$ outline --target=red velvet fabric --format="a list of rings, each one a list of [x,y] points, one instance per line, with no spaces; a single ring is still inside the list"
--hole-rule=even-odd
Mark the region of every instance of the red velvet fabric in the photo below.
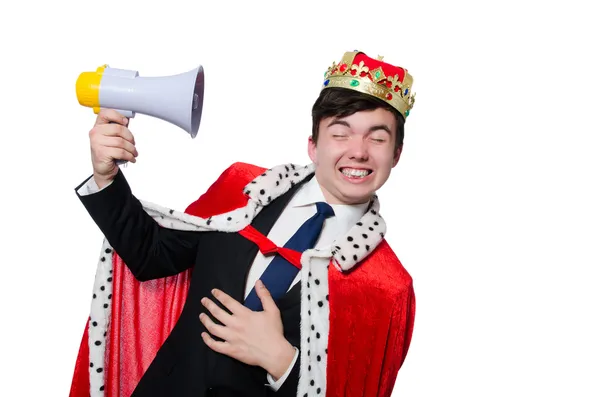
[[[342,274],[333,266],[329,267],[330,328],[328,341],[327,382],[327,397],[345,396],[350,397],[390,397],[399,370],[406,357],[412,336],[415,313],[415,297],[411,278],[385,240],[363,262],[349,273]]]
[[[177,321],[186,300],[191,274],[191,269],[174,276],[140,283],[135,279],[120,257],[113,256],[113,301],[110,332],[110,338],[107,342],[108,348],[106,369],[106,396],[129,396],[132,392]]]
[[[89,368],[89,354],[88,337],[89,317],[84,329],[84,330],[75,364],[74,374],[72,380],[69,397],[87,397],[90,395]]]
[[[406,73],[405,69],[401,67],[395,66],[381,60],[375,59],[372,58],[363,53],[359,53],[355,56],[353,64],[359,65],[362,61],[370,70],[375,70],[380,67],[386,76],[393,76],[398,75],[398,83],[403,83]],[[368,74],[355,69],[351,70],[351,75],[357,75],[357,72],[362,77],[367,76],[372,77]],[[391,88],[392,83],[387,83],[388,88]],[[398,92],[399,87],[394,90]]]

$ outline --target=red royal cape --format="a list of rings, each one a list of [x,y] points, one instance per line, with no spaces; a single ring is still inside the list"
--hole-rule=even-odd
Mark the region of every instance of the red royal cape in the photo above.
[[[393,390],[397,374],[406,357],[412,336],[415,314],[415,297],[412,279],[384,239],[362,263],[350,272],[341,272],[334,266],[329,266],[330,329],[328,338],[327,385],[326,397],[342,396],[353,397],[389,397]],[[105,357],[105,382],[104,393],[106,397],[129,396],[132,392],[174,326],[183,308],[191,278],[191,269],[174,276],[143,282],[136,280],[118,255],[113,254],[113,291],[110,322]],[[245,186],[267,169],[244,163],[235,163],[224,172],[199,199],[190,204],[185,212],[192,215],[207,217],[228,212],[246,205]],[[88,343],[88,317],[77,357],[69,397],[88,397],[90,393],[90,355]]]

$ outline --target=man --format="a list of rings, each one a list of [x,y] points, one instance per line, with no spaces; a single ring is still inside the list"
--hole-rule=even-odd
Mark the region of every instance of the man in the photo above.
[[[137,396],[389,396],[409,346],[413,328],[415,304],[411,278],[384,239],[385,227],[376,194],[400,159],[404,133],[404,123],[415,100],[411,93],[412,78],[405,70],[358,52],[348,52],[326,72],[322,93],[313,106],[313,129],[307,149],[312,163],[306,166],[288,164],[266,169],[238,162],[227,169],[202,197],[181,213],[137,200],[114,160],[136,161],[135,141],[126,121],[116,111],[102,111],[90,133],[93,175],[76,188],[79,198],[107,239],[96,280],[89,332],[89,357],[81,360],[90,366],[90,395],[119,394]],[[151,284],[154,294],[137,287],[183,276],[175,281],[186,297],[177,296],[164,284]],[[128,360],[138,367],[124,375],[123,368]],[[133,305],[123,297],[131,285]],[[169,323],[165,336],[146,336],[165,331],[161,323]],[[168,288],[173,299],[163,299]]]

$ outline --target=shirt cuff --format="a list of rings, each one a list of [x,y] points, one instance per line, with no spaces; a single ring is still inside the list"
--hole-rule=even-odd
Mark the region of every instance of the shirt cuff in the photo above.
[[[269,386],[275,391],[277,391],[283,384],[289,375],[293,368],[298,357],[299,353],[299,352],[298,348],[294,347],[295,351],[295,355],[290,365],[285,373],[280,377],[278,381],[275,381],[271,375],[267,373],[267,379],[269,383],[269,384],[266,385]]]
[[[77,192],[81,196],[83,196],[93,194],[98,192],[109,186],[113,181],[112,180],[105,186],[101,189],[98,187],[93,177],[90,177],[86,183],[79,188]]]

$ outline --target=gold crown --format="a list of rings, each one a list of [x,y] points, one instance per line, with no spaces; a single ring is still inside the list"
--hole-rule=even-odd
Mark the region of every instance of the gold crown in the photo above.
[[[413,78],[406,69],[382,62],[383,58],[374,59],[359,51],[345,53],[340,63],[333,62],[325,74],[322,90],[327,88],[338,87],[350,89],[376,97],[391,105],[406,119],[414,105],[416,95],[411,93]]]

